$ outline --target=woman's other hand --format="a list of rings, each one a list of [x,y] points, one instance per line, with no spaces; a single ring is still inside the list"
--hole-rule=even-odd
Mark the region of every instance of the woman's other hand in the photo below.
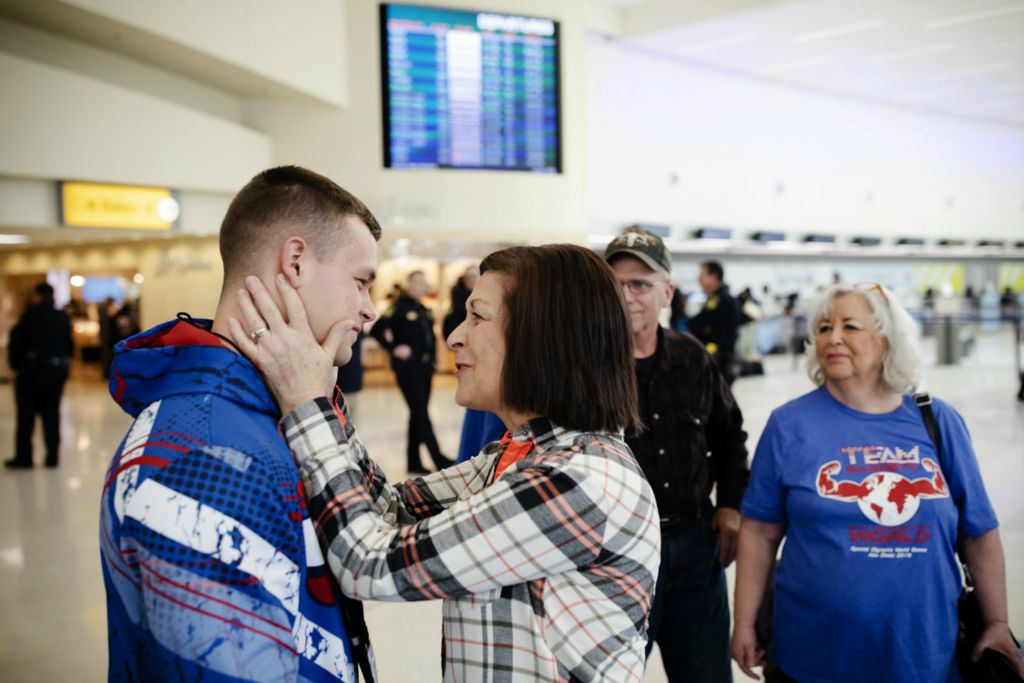
[[[1007,657],[1019,674],[1024,677],[1024,662],[1009,630],[1005,570],[1005,557],[998,527],[978,536],[964,536],[963,541],[963,556],[970,571],[983,620],[986,625],[972,653],[972,659],[977,661],[985,649],[990,649]]]
[[[760,680],[759,676],[753,671],[753,667],[765,665],[765,654],[763,650],[758,648],[754,626],[737,624],[734,629],[731,647],[732,656],[744,674],[753,679]]]
[[[260,370],[276,399],[283,414],[287,414],[301,404],[318,397],[329,396],[333,389],[336,377],[334,359],[344,333],[343,322],[332,326],[322,344],[316,340],[309,325],[304,306],[297,292],[282,275],[277,274],[275,283],[284,305],[283,312],[258,277],[249,276],[245,281],[246,287],[238,291],[238,300],[245,320],[244,324],[234,317],[229,318],[229,328],[234,342],[243,353]]]
[[[1013,638],[1007,623],[1003,622],[993,622],[986,625],[972,653],[972,661],[978,661],[986,649],[992,650],[1004,656],[1012,664],[1019,675],[1024,678],[1024,664],[1019,650]]]

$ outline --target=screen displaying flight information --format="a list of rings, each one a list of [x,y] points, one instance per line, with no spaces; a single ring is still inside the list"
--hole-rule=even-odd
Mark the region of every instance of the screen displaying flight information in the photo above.
[[[387,4],[381,6],[385,166],[392,168],[444,168],[506,170],[554,173],[561,172],[558,23],[550,19],[409,5]]]

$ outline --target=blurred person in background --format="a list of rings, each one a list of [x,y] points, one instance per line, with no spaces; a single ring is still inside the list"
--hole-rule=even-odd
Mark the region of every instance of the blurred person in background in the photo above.
[[[107,297],[97,308],[99,327],[99,338],[101,357],[101,367],[103,379],[108,379],[113,356],[114,346],[119,339],[114,338],[114,316],[117,311],[117,305],[114,297]]]
[[[436,469],[440,470],[454,463],[441,452],[434,432],[428,409],[436,360],[436,339],[433,314],[420,301],[428,294],[428,285],[423,271],[414,271],[409,274],[400,294],[388,310],[373,326],[370,333],[389,354],[392,368],[403,397],[409,409],[407,444],[407,470],[410,475],[426,473],[421,460],[420,446],[425,444]]]
[[[782,537],[787,538],[776,573],[770,661],[781,670],[774,680],[795,681],[932,683],[958,680],[954,657],[958,626],[957,601],[962,589],[956,547],[972,573],[985,627],[973,656],[991,647],[1024,674],[1024,667],[1008,627],[1005,564],[996,518],[987,496],[966,426],[957,412],[940,399],[920,408],[913,396],[920,368],[914,321],[889,291],[874,283],[853,286],[840,284],[827,288],[810,310],[807,368],[817,389],[774,410],[759,441],[742,510],[732,655],[746,675],[757,678],[751,668],[766,662],[755,636],[755,619]],[[930,436],[926,420],[930,410],[941,434],[941,454]]]
[[[740,319],[739,307],[724,281],[724,270],[721,263],[712,260],[703,262],[700,267],[699,283],[707,298],[701,311],[688,322],[690,332],[700,340],[718,363],[727,381],[731,385],[735,378],[733,363]]]
[[[452,288],[450,294],[450,302],[448,311],[445,316],[442,329],[445,340],[451,333],[466,318],[466,301],[478,282],[480,274],[479,268],[475,265],[468,267]]]
[[[683,333],[688,332],[688,317],[686,312],[686,308],[688,296],[674,285],[670,305],[670,313],[669,328],[676,332]]]
[[[281,424],[304,475],[310,510],[331,569],[348,595],[362,599],[417,601],[443,599],[442,678],[446,681],[642,681],[647,619],[659,565],[658,515],[653,492],[621,434],[638,426],[629,326],[615,278],[606,264],[590,250],[570,244],[507,248],[487,256],[481,265],[482,276],[468,301],[469,316],[447,340],[456,355],[458,404],[497,414],[503,419],[509,434],[464,464],[394,485],[368,454],[344,408],[328,400],[329,366],[339,339],[334,331],[322,343],[310,333],[301,301],[281,277],[274,286],[286,302],[283,311],[259,281],[247,280],[245,326],[271,330],[259,340],[249,339],[240,323],[233,324],[235,342],[265,373],[287,415]]]
[[[112,336],[115,345],[122,340],[139,333],[141,331],[137,317],[137,313],[136,306],[130,301],[126,300],[120,308],[113,314],[112,321]]]
[[[648,628],[647,656],[657,641],[668,680],[714,683],[732,680],[729,652],[729,610],[724,570],[735,557],[740,518],[739,507],[748,479],[746,440],[742,416],[718,365],[696,338],[660,327],[659,313],[671,303],[674,286],[670,280],[671,258],[659,236],[634,228],[609,243],[604,253],[621,286],[631,325],[642,430],[628,433],[626,439],[655,493],[660,516],[661,565]],[[716,504],[712,504],[710,494],[716,486]]]
[[[34,286],[27,308],[11,331],[8,349],[9,366],[15,374],[16,429],[14,457],[4,463],[7,468],[26,469],[33,467],[33,451],[32,440],[37,415],[41,416],[46,451],[45,466],[52,469],[59,464],[60,435],[60,407],[63,390],[68,377],[73,354],[70,318],[64,312],[54,308],[54,287],[44,282]]]
[[[459,451],[456,462],[461,463],[480,453],[487,444],[499,440],[505,434],[506,430],[504,423],[498,415],[484,411],[467,408],[465,414],[460,439]]]
[[[352,358],[338,369],[337,387],[344,397],[345,402],[354,418],[358,415],[359,396],[363,387],[364,369],[362,355],[362,343],[365,336],[361,329],[352,348]]]

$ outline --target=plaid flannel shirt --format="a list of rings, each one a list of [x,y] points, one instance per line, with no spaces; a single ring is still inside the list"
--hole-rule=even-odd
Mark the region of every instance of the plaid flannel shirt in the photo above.
[[[283,419],[284,433],[297,459],[309,498],[309,510],[329,563],[345,594],[355,598],[400,601],[443,599],[444,673],[445,681],[642,681],[647,619],[660,560],[658,514],[653,492],[624,442],[617,436],[564,430],[539,418],[517,429],[510,443],[492,443],[477,457],[445,471],[397,485],[389,484],[378,466],[372,462],[344,410],[336,410],[326,398],[303,404]],[[528,453],[495,479],[494,470],[505,448],[517,444]]]

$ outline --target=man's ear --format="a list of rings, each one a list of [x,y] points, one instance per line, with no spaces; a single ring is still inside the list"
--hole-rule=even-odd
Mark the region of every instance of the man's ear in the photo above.
[[[666,285],[664,293],[663,307],[667,307],[671,305],[672,300],[675,290],[675,283],[670,280]]]
[[[294,236],[289,238],[281,245],[279,256],[279,268],[293,287],[298,288],[307,275],[306,268],[310,258],[308,244],[300,237]]]

